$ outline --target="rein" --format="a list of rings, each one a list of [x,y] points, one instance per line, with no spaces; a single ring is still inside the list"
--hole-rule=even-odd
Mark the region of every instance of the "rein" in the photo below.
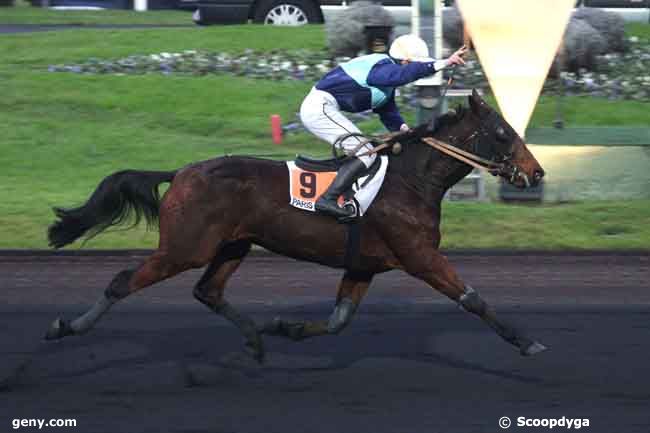
[[[432,137],[425,137],[420,139],[425,143],[438,150],[473,167],[486,170],[492,174],[497,174],[503,171],[506,166],[504,163],[499,163],[485,159],[450,144],[443,142]],[[378,139],[369,139],[361,141],[350,154],[358,157],[370,155],[379,152],[396,144],[393,140],[402,133],[395,133]],[[378,141],[382,143],[361,154],[355,155],[357,151],[366,145]],[[474,138],[475,134],[472,134],[466,141]]]
[[[421,141],[439,151],[453,158],[480,170],[484,170],[495,176],[499,175],[513,182],[517,179],[522,179],[527,187],[531,185],[527,175],[516,165],[509,162],[509,156],[501,162],[497,162],[486,159],[458,147],[436,139],[432,137],[422,137]],[[360,157],[373,154],[394,146],[399,146],[395,153],[399,153],[401,146],[395,139],[402,135],[406,135],[408,131],[401,131],[388,134],[380,138],[376,138],[361,140],[354,150],[348,154]],[[368,144],[381,143],[364,153],[356,155],[359,150]],[[465,143],[477,136],[478,132],[475,132],[462,142]],[[349,137],[358,134],[349,134],[341,137],[336,141],[340,142]]]
[[[506,165],[503,163],[499,163],[485,159],[452,145],[438,140],[432,137],[425,137],[420,139],[425,143],[438,150],[477,169],[483,169],[493,174],[497,174],[503,171]]]
[[[438,150],[473,167],[486,170],[493,174],[497,174],[502,171],[506,165],[485,159],[450,144],[443,142],[432,137],[425,137],[420,139],[425,143]],[[357,155],[357,157],[370,155],[381,151],[396,144],[393,140],[398,137],[400,133],[390,134],[380,139],[381,144],[376,146],[364,153]],[[349,154],[355,155],[357,151],[367,144],[379,141],[376,139],[371,140],[364,140]],[[476,134],[472,134],[466,141],[474,138]]]

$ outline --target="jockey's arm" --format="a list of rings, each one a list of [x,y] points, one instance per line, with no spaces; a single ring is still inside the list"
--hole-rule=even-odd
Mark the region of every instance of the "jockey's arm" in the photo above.
[[[410,62],[406,64],[384,63],[377,63],[371,70],[367,79],[367,83],[372,86],[385,87],[396,87],[404,85],[434,74],[439,70],[444,68],[447,64],[447,60],[440,60],[429,62]]]
[[[405,123],[395,102],[394,93],[390,98],[385,104],[380,107],[374,109],[373,111],[379,115],[381,121],[388,130],[392,132],[400,130]]]

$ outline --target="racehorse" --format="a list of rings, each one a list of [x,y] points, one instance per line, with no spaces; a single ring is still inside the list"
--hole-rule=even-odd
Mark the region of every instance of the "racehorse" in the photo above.
[[[264,356],[262,334],[283,336],[296,340],[341,332],[348,325],[375,275],[398,268],[428,284],[482,319],[504,339],[518,348],[522,355],[531,355],[547,349],[515,327],[501,320],[479,294],[462,280],[438,249],[440,242],[441,201],[446,191],[473,170],[470,165],[426,143],[427,138],[450,144],[465,155],[475,155],[501,168],[492,172],[518,187],[537,184],[545,173],[511,126],[474,91],[468,98],[469,105],[439,117],[434,129],[425,124],[396,137],[403,149],[397,156],[389,151],[389,166],[382,186],[373,204],[361,220],[357,260],[351,265],[345,260],[348,229],[333,218],[297,209],[288,204],[288,171],[285,162],[247,157],[227,156],[191,164],[179,170],[166,172],[128,170],[114,173],[103,180],[85,204],[73,209],[54,208],[58,219],[48,230],[50,245],[60,248],[81,237],[91,237],[134,216],[136,224],[143,216],[149,224],[159,223],[159,247],[136,268],[119,272],[89,311],[70,322],[56,318],[46,335],[47,340],[82,334],[89,330],[112,305],[141,289],[190,269],[208,266],[192,292],[196,299],[234,324],[245,337],[245,348],[261,363]],[[344,270],[333,313],[326,321],[289,321],[278,318],[259,326],[224,299],[225,284],[247,255],[254,244],[279,254]],[[166,181],[172,183],[161,200],[157,187]]]

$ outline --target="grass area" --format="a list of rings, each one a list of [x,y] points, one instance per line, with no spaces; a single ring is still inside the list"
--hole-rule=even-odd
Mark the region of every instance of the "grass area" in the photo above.
[[[3,60],[0,69],[45,70],[49,64],[72,63],[85,61],[90,58],[115,59],[134,54],[147,54],[188,50],[202,50],[240,52],[248,48],[260,50],[289,49],[322,49],[325,45],[325,35],[322,26],[307,26],[299,28],[278,27],[255,25],[242,25],[238,26],[224,26],[136,30],[132,29],[89,29],[3,35],[0,41],[0,56]],[[296,40],[300,40],[300,45],[296,47]]]
[[[609,201],[540,206],[517,206],[494,203],[490,205],[471,203],[446,203],[443,208],[443,248],[503,248],[508,249],[529,248],[552,249],[650,249],[650,200],[629,201]]]
[[[115,24],[126,24],[137,25],[141,24],[174,25],[192,25],[191,12],[175,10],[164,10],[141,12],[136,12],[129,10],[55,10],[31,6],[27,1],[17,1],[14,8],[3,8],[0,17],[0,24],[58,24],[91,25],[100,24],[104,25]]]
[[[574,96],[564,98],[562,105],[562,115],[567,127],[592,125],[597,126],[648,126],[648,112],[650,104],[636,101],[630,101],[610,100],[585,96]],[[533,128],[552,125],[556,110],[557,98],[543,96],[539,100],[532,117],[529,127]]]
[[[650,41],[650,24],[646,23],[640,23],[630,23],[626,24],[626,34],[629,36],[635,36],[642,40],[646,41]]]
[[[650,200],[630,200],[626,201],[609,201],[540,206],[519,206],[515,205],[447,202],[443,205],[442,231],[443,235],[442,249],[481,248],[567,250],[594,249],[613,250],[650,249]],[[47,226],[53,219],[46,210],[42,200],[29,200],[41,209],[37,212],[31,212],[27,215],[0,215],[0,248],[46,248],[45,230]],[[158,236],[156,231],[147,231],[141,226],[128,231],[117,229],[103,234],[84,244],[77,242],[68,249],[89,248],[101,249],[144,248],[156,248]],[[88,194],[90,190],[75,186],[72,192]],[[59,190],[60,201],[72,194]],[[87,183],[72,181],[76,184]],[[43,188],[50,188],[44,183]]]
[[[74,205],[84,200],[102,178],[112,172],[123,168],[154,169],[176,168],[190,162],[229,153],[262,155],[284,159],[303,151],[318,156],[328,154],[328,147],[303,134],[289,135],[282,146],[273,146],[269,136],[268,115],[277,112],[286,120],[292,119],[312,82],[270,82],[223,75],[202,77],[150,75],[132,76],[100,76],[45,72],[49,64],[70,63],[95,58],[116,58],[136,53],[154,53],[194,49],[241,51],[248,47],[262,50],[295,48],[298,40],[301,48],[318,49],[324,47],[324,31],[319,25],[295,29],[251,26],[153,30],[76,30],[31,34],[4,35],[0,41],[0,147],[0,248],[46,248],[45,229],[52,220],[51,205]],[[558,207],[514,207],[496,204],[467,204],[449,203],[445,205],[445,247],[624,248],[650,248],[650,201],[572,204]],[[94,248],[145,248],[155,245],[157,235],[140,230],[103,235],[86,246]],[[576,123],[600,121],[596,111],[631,110],[620,122],[641,122],[644,106],[592,99],[582,105],[595,112],[588,116],[581,111],[573,114]],[[546,122],[552,118],[553,104],[542,99],[532,122]],[[378,128],[377,120],[363,126],[369,132]],[[481,236],[466,235],[481,232]]]

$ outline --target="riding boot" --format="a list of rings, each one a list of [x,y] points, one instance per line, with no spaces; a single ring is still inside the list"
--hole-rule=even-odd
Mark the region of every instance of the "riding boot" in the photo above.
[[[338,205],[338,198],[349,189],[357,178],[364,173],[367,169],[364,163],[355,156],[342,164],[338,171],[336,177],[328,188],[318,199],[315,204],[316,211],[339,218],[349,218],[354,210],[343,208]]]

